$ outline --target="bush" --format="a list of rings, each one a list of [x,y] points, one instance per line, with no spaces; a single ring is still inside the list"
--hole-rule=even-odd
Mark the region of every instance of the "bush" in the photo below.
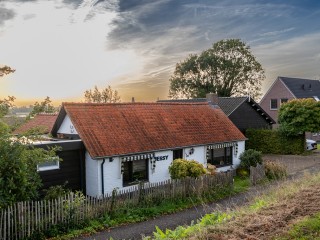
[[[268,160],[265,160],[264,163],[265,170],[266,176],[268,179],[273,180],[283,179],[287,177],[287,172],[286,168],[283,164]]]
[[[207,163],[207,173],[211,175],[215,175],[216,173],[216,166],[213,165],[209,163]]]
[[[175,159],[171,164],[169,167],[169,172],[172,179],[179,179],[187,177],[193,177],[195,178],[200,176],[206,173],[206,171],[202,164],[198,163],[197,161],[191,160],[179,159]]]
[[[66,184],[67,186],[68,182],[66,182],[62,185],[58,185],[49,187],[48,189],[44,190],[45,194],[45,195],[44,199],[47,200],[58,199],[56,198],[62,197],[70,193],[71,192],[70,190],[66,188]]]
[[[249,149],[245,151],[244,151],[240,156],[241,163],[240,161],[240,167],[246,169],[246,170],[250,170],[250,166],[256,167],[257,165],[262,163],[262,154],[260,151],[252,150],[254,149]]]
[[[246,149],[254,149],[263,153],[270,154],[302,154],[305,150],[305,142],[304,135],[295,136],[290,138],[285,136],[281,132],[276,130],[262,129],[247,129],[245,134],[248,139],[246,142]]]
[[[243,179],[247,178],[251,175],[250,174],[249,170],[241,167],[238,167],[236,170],[236,175]]]

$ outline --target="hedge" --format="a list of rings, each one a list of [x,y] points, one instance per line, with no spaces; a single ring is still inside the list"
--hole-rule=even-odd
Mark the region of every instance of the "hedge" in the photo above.
[[[304,135],[301,135],[289,138],[283,135],[277,130],[261,129],[247,129],[245,136],[249,139],[246,142],[246,149],[253,149],[261,152],[267,154],[302,154],[305,150],[305,139]]]

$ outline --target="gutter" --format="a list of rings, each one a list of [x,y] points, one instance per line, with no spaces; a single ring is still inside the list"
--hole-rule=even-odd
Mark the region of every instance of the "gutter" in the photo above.
[[[105,162],[105,158],[104,158],[101,164],[101,186],[102,194],[104,197],[104,171],[103,167]]]

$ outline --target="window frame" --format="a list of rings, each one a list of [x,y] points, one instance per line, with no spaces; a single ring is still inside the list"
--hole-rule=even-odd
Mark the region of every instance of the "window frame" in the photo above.
[[[173,160],[181,158],[182,160],[183,158],[183,149],[182,148],[180,149],[174,149],[173,152]]]
[[[60,159],[57,155],[56,157],[49,158],[48,160],[43,162],[44,163],[37,164],[37,171],[40,172],[53,170],[57,170],[60,169]],[[55,165],[43,166],[40,165],[43,164],[44,164],[49,162],[55,162]]]
[[[270,110],[278,110],[278,99],[270,99]],[[273,106],[273,102],[271,101],[276,101],[274,102],[276,105],[275,109]]]
[[[147,158],[145,159],[136,160],[130,161],[122,162],[123,166],[122,181],[123,187],[135,185],[139,183],[140,182],[148,182],[149,180],[149,159]],[[134,167],[133,165],[141,161],[145,161],[144,165],[145,169],[144,168],[145,177],[144,177],[140,179],[134,179],[134,174],[133,169],[134,171]],[[127,174],[128,179],[127,181],[126,176]],[[125,172],[128,171],[127,173]]]
[[[231,166],[233,165],[233,147],[231,146],[229,147],[220,148],[214,149],[208,149],[209,152],[208,153],[211,158],[210,157],[207,159],[207,163],[211,164],[218,168],[222,167]],[[218,157],[213,156],[215,155],[215,151],[221,151],[222,148],[223,150],[223,156],[216,156]],[[218,159],[218,158],[222,158],[222,160],[219,160],[219,164],[217,164],[216,160],[214,160],[215,158]],[[229,156],[228,154],[229,152]],[[221,163],[222,162],[224,163]]]

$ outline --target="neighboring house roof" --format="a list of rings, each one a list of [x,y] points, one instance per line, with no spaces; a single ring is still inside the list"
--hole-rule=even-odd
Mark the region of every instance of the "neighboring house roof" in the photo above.
[[[127,103],[105,104],[83,103],[64,103],[60,112],[54,128],[53,135],[57,134],[60,125],[67,113],[70,118],[79,135],[91,156],[95,158],[119,155],[124,155],[184,147],[245,140],[245,137],[220,109],[214,108],[207,103]]]
[[[23,124],[14,131],[13,134],[22,134],[32,129],[39,128],[42,130],[44,130],[43,134],[47,134],[47,133],[51,132],[53,126],[57,118],[58,114],[59,113],[40,113]]]
[[[278,77],[287,87],[292,93],[296,98],[312,98],[316,97],[320,98],[320,82],[319,80],[315,80],[296,78],[282,77]]]
[[[219,97],[218,100],[218,105],[224,113],[228,116],[234,112],[242,104],[247,101],[251,106],[253,108],[268,122],[271,124],[275,124],[275,121],[260,107],[258,103],[255,102],[252,98],[247,96],[242,96],[244,97]],[[197,98],[193,99],[186,99],[166,100],[160,100],[157,102],[181,102],[179,103],[186,102],[207,102],[207,98]]]

